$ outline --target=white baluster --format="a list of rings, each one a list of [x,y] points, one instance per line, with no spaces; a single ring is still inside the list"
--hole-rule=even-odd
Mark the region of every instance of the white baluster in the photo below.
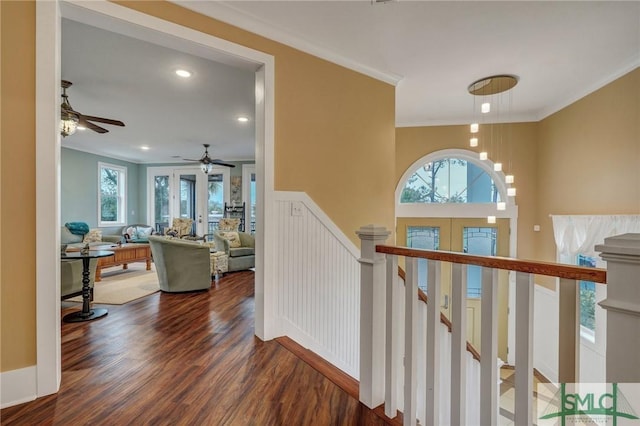
[[[466,265],[454,263],[452,266],[452,301],[451,314],[452,330],[451,337],[452,341],[451,370],[451,424],[455,426],[466,425],[466,350],[467,332],[466,305],[467,267]]]
[[[532,425],[533,371],[533,300],[534,284],[533,274],[516,272],[516,323],[515,344],[516,348],[515,361],[515,425]]]
[[[482,267],[481,323],[481,334],[480,411],[480,425],[498,425],[498,406],[499,402],[497,357],[498,339],[497,327],[498,321],[498,269]]]
[[[579,370],[580,318],[579,281],[563,278],[559,278],[559,333],[558,346],[559,358],[558,377],[560,383],[575,383],[579,382]]]
[[[427,305],[426,368],[426,420],[425,422],[427,426],[436,426],[440,424],[440,397],[439,393],[440,389],[440,327],[441,269],[441,262],[432,260],[427,260],[427,272],[428,294],[429,300]]]
[[[406,426],[412,426],[416,425],[416,414],[417,382],[416,378],[417,362],[418,300],[418,285],[417,260],[414,258],[406,257],[405,307],[405,343],[404,366],[405,373],[404,382],[404,395],[403,424]]]
[[[397,303],[394,296],[398,280],[398,258],[394,255],[387,255],[386,283],[386,346],[385,369],[385,415],[390,418],[396,417],[398,408],[397,393],[397,373],[396,364],[401,353],[400,350],[398,326],[399,322],[399,313],[396,307]]]

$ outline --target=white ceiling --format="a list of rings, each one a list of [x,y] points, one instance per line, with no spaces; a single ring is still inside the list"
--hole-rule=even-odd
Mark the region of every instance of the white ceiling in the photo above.
[[[640,2],[579,2],[394,1],[383,4],[361,1],[174,1],[185,7],[277,40],[397,85],[396,94],[396,120],[397,126],[459,124],[474,121],[474,98],[466,92],[469,84],[483,77],[498,74],[515,74],[521,81],[510,93],[510,111],[500,119],[512,121],[538,121],[640,65]],[[75,83],[69,91],[71,104],[82,113],[123,120],[128,126],[122,129],[109,126],[109,135],[76,134],[64,139],[63,144],[92,152],[104,149],[105,154],[140,162],[176,161],[171,156],[200,156],[202,143],[212,143],[212,157],[230,160],[253,158],[253,121],[242,127],[234,119],[239,115],[253,116],[253,73],[143,42],[66,21],[63,25],[63,77]],[[170,73],[180,64],[197,71],[193,80],[179,81]],[[149,144],[153,150],[141,155],[138,145]]]
[[[88,130],[80,131],[63,139],[62,146],[140,163],[169,162],[181,162],[183,158],[199,159],[204,151],[202,144],[208,143],[211,157],[229,161],[254,159],[254,145],[255,75],[252,70],[229,66],[207,59],[63,18],[62,29],[62,78],[73,83],[67,92],[72,107],[83,114],[121,120],[126,127],[95,123],[109,130],[105,135]],[[175,73],[177,68],[185,68],[194,74],[188,79],[179,78]],[[249,122],[241,123],[236,120],[240,115],[250,118]],[[145,145],[151,148],[146,152],[139,148]]]

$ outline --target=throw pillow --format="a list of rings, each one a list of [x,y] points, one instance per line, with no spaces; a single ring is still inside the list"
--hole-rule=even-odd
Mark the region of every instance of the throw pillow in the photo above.
[[[152,234],[153,228],[149,227],[137,227],[137,238],[140,239],[148,239],[148,237]]]
[[[83,243],[101,242],[102,240],[102,231],[98,229],[92,229],[84,236]]]
[[[235,232],[232,231],[228,232],[222,232],[221,235],[224,238],[228,240],[230,244],[229,243],[230,248],[237,248],[241,247],[240,237],[239,236],[238,232]]]
[[[127,233],[129,237],[129,239],[137,239],[138,237],[138,232],[136,227],[128,227],[126,231],[126,235]]]
[[[238,231],[238,229],[240,221],[238,218],[222,218],[219,220],[218,229],[221,231]]]

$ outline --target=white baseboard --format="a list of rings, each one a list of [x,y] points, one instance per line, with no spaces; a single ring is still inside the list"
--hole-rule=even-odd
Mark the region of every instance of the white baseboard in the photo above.
[[[4,408],[35,400],[37,393],[36,366],[32,366],[24,368],[0,373],[0,408]]]
[[[302,346],[318,355],[325,360],[355,379],[358,380],[358,371],[355,371],[354,367],[348,365],[337,358],[336,355],[330,352],[312,337],[303,331],[290,321],[284,318],[282,322],[284,334]]]

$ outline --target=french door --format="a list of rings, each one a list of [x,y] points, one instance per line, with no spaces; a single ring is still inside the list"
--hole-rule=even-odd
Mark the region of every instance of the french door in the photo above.
[[[242,187],[243,201],[245,204],[245,231],[254,234],[255,230],[256,195],[256,171],[255,164],[242,164]]]
[[[490,256],[509,256],[509,219],[498,219],[496,224],[488,224],[486,218],[479,219],[471,218],[397,218],[397,237],[398,245],[404,245],[411,248],[460,252]],[[467,339],[476,349],[480,350],[480,328],[481,266],[467,265]],[[500,358],[507,360],[508,304],[508,275],[505,270],[499,272],[498,301],[498,353]],[[451,313],[451,264],[443,262],[441,269],[441,297],[440,304],[442,312],[449,318]],[[426,260],[420,259],[418,263],[418,284],[428,295],[428,285],[426,278]]]
[[[147,174],[148,180],[148,209],[147,214],[148,220],[155,228],[157,233],[164,233],[165,228],[171,227],[174,218],[189,218],[193,220],[192,233],[198,235],[211,234],[217,227],[217,223],[223,214],[225,202],[229,202],[230,186],[230,173],[227,167],[214,167],[210,173],[205,175],[199,167],[186,167],[164,168],[150,167]]]

